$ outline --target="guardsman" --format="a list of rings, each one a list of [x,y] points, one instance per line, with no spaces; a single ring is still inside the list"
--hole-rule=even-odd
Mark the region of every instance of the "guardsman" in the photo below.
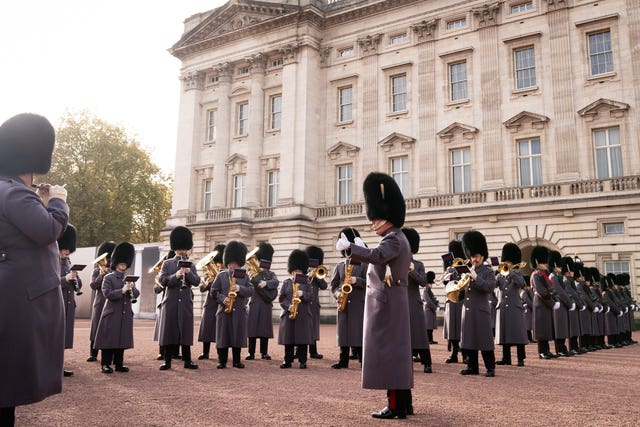
[[[216,277],[211,277],[205,276],[205,280],[200,283],[199,288],[202,293],[206,293],[206,298],[203,307],[198,337],[198,341],[203,343],[203,348],[202,353],[198,356],[198,360],[209,359],[211,343],[215,342],[216,328],[216,314],[218,306],[216,295],[211,294],[211,287]],[[219,273],[223,268],[223,255],[225,248],[225,244],[219,244],[214,247],[215,257],[214,255],[210,262],[213,262]]]
[[[116,245],[114,241],[105,241],[98,247],[96,259],[103,257],[104,261],[100,264],[96,264],[93,271],[90,284],[92,291],[92,305],[91,318],[90,341],[90,355],[86,362],[93,362],[97,360],[98,350],[94,348],[95,335],[101,315],[106,299],[101,290],[102,283],[105,275],[110,272],[111,255]]]
[[[581,354],[587,352],[580,348],[578,340],[581,334],[580,327],[579,311],[583,304],[579,298],[573,277],[573,258],[568,256],[562,257],[561,266],[561,271],[564,287],[569,297],[572,304],[568,314],[569,320],[569,352],[573,354]]]
[[[531,267],[535,269],[531,277],[532,287],[534,290],[533,313],[533,335],[538,344],[538,352],[539,358],[546,359],[551,359],[555,357],[550,351],[549,345],[548,341],[553,339],[553,310],[559,309],[560,303],[555,300],[554,295],[553,286],[548,274],[548,268],[549,250],[543,246],[537,246],[533,248],[530,261]]]
[[[76,229],[73,225],[69,224],[58,240],[58,244],[60,257],[60,281],[65,309],[65,349],[73,349],[74,328],[76,304],[75,297],[76,293],[81,294],[80,290],[82,286],[82,282],[78,275],[78,271],[71,270],[72,264],[69,255],[75,252],[77,233]],[[66,369],[62,372],[65,377],[72,376],[74,372]]]
[[[445,361],[445,363],[458,363],[458,358],[463,301],[455,302],[447,299],[445,303],[444,316],[443,338],[448,341],[448,348],[451,352],[450,356]],[[442,284],[446,286],[450,282],[459,280],[460,276],[456,270],[450,265],[453,260],[447,261],[443,261],[443,265],[445,272],[441,280]],[[464,260],[465,257],[461,242],[457,240],[449,241],[448,250],[454,259]],[[466,364],[466,359],[462,361]]]
[[[328,284],[325,279],[326,275],[326,268],[323,264],[324,258],[324,253],[322,249],[316,246],[308,246],[306,250],[309,260],[310,277],[309,282],[312,292],[312,298],[310,304],[312,319],[313,343],[309,345],[309,358],[322,359],[323,355],[318,353],[317,348],[317,342],[320,338],[320,317],[321,307],[319,297],[319,291],[328,289]],[[321,272],[319,271],[325,269]]]
[[[438,344],[438,342],[433,340],[433,332],[437,327],[437,313],[440,309],[439,302],[431,290],[436,276],[434,271],[429,271],[426,273],[427,285],[423,291],[422,297],[424,302],[424,310],[429,344]]]
[[[568,357],[573,356],[573,353],[569,352],[566,346],[566,340],[570,337],[569,332],[569,311],[576,309],[564,285],[564,279],[561,272],[562,268],[562,255],[557,251],[550,251],[549,255],[548,266],[550,272],[549,277],[552,283],[556,297],[560,304],[559,308],[553,311],[554,341],[556,352],[556,356],[561,356]]]

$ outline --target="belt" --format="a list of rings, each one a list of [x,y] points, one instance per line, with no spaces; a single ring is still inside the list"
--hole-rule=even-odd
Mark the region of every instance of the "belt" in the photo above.
[[[0,251],[0,262],[3,262],[8,260],[8,254],[6,252]]]

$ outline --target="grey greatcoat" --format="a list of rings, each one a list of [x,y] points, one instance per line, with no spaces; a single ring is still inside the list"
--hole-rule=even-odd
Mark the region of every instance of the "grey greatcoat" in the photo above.
[[[247,347],[247,304],[248,298],[254,294],[254,288],[251,284],[247,276],[234,279],[239,288],[231,313],[225,313],[225,308],[224,301],[228,295],[230,287],[230,280],[231,270],[221,270],[212,284],[210,293],[216,296],[218,306],[216,314],[216,348],[223,349],[223,348],[234,347],[240,348]]]
[[[524,310],[520,296],[520,292],[525,288],[525,281],[521,272],[512,270],[507,277],[501,274],[497,275],[498,299],[496,310],[495,343],[500,345],[505,344],[509,345],[528,344],[527,329],[525,323]]]
[[[604,314],[601,310],[597,313],[592,313],[592,335],[596,336],[600,336],[604,335]],[[593,302],[595,306],[601,309],[602,307],[602,303],[599,295],[597,289],[592,285],[588,287]]]
[[[570,337],[569,332],[569,311],[572,307],[571,299],[564,286],[564,281],[562,276],[556,273],[551,273],[549,277],[552,282],[557,298],[560,302],[560,306],[558,310],[554,310],[553,313],[554,335],[555,339],[565,339]]]
[[[577,292],[583,304],[586,309],[579,311],[580,319],[580,326],[582,335],[593,335],[592,319],[593,310],[595,306],[591,298],[589,290],[587,286],[584,281],[580,281],[576,286],[577,288]]]
[[[621,311],[611,290],[608,289],[603,292],[602,297],[604,307],[604,317],[605,335],[615,335],[620,333],[618,326],[617,320],[617,316]]]
[[[475,270],[477,277],[466,287],[463,303],[460,348],[467,350],[474,350],[489,351],[494,350],[494,342],[493,331],[491,325],[491,311],[489,299],[489,294],[493,293],[496,283],[495,275],[491,267],[484,265],[479,265]]]
[[[553,322],[553,317],[552,313],[555,302],[552,293],[552,287],[551,282],[547,275],[547,271],[537,270],[531,275],[532,286],[534,290],[533,325],[533,336],[536,341],[541,340],[547,341],[554,339]]]
[[[200,292],[205,293],[206,291],[206,298],[203,306],[199,330],[198,337],[198,342],[216,342],[216,313],[218,308],[217,295],[211,294],[211,287],[214,281],[210,281],[207,285],[202,280],[199,286]]]
[[[10,407],[38,402],[51,395],[62,392],[62,382],[64,339],[64,308],[60,285],[60,267],[57,240],[67,226],[69,208],[63,200],[56,198],[50,200],[46,208],[39,196],[18,179],[0,176],[0,337],[2,360],[0,364],[0,407]]]
[[[75,290],[73,282],[68,282],[65,277],[70,272],[70,268],[72,264],[69,258],[60,259],[60,271],[61,277],[60,281],[63,298],[65,306],[65,349],[69,349],[73,348],[74,328],[76,305],[75,296]],[[79,290],[82,286],[82,281],[78,275],[77,284]]]
[[[292,303],[293,293],[293,279],[289,278],[284,280],[280,289],[278,298],[282,311],[280,317],[278,344],[283,345],[304,345],[311,344],[315,341],[313,337],[313,331],[312,316],[310,306],[310,301],[312,297],[312,291],[311,287],[308,283],[300,284],[299,290],[303,292],[300,303],[298,306],[298,314],[296,319],[289,319],[289,309]]]
[[[263,290],[268,289],[277,291],[279,285],[279,281],[276,274],[272,271],[265,269],[251,281],[255,291],[249,302],[248,325],[248,337],[274,338],[273,327],[273,303],[268,294]],[[263,280],[267,285],[263,288],[258,288],[258,284]]]
[[[358,246],[352,243],[350,247],[352,259],[369,263],[367,274],[367,286],[365,302],[362,365],[362,387],[369,389],[406,390],[413,387],[413,369],[408,301],[408,278],[409,266],[412,256],[409,243],[403,233],[397,227],[391,227],[382,236],[378,246],[373,249]],[[390,274],[390,286],[384,281],[388,270]]]
[[[448,299],[445,301],[444,318],[443,338],[447,340],[458,341],[460,340],[461,327],[462,311],[463,301],[453,302]],[[449,282],[459,280],[460,276],[453,267],[448,267],[445,276],[449,276],[449,280],[443,280],[443,284],[446,286]]]
[[[570,277],[566,276],[563,278],[564,288],[569,296],[572,303],[576,304],[575,310],[569,311],[568,315],[569,319],[569,337],[577,337],[581,335],[580,328],[579,311],[583,304],[582,303],[577,293],[573,279]]]
[[[368,265],[365,263],[352,264],[353,266],[351,276],[355,278],[356,282],[352,285],[352,292],[348,294],[346,307],[344,311],[337,311],[337,345],[340,347],[362,347],[363,337],[363,327],[365,296],[366,276]],[[340,295],[345,276],[345,262],[341,261],[335,266],[331,280],[331,291],[337,302]]]
[[[90,286],[92,290],[92,303],[91,318],[90,341],[95,341],[95,337],[102,312],[106,299],[102,291],[102,283],[105,276],[100,274],[100,268],[94,268],[91,278]]]
[[[408,279],[408,296],[410,320],[411,338],[411,347],[416,350],[429,348],[425,315],[424,314],[423,301],[420,294],[420,287],[426,287],[427,281],[425,269],[423,263],[414,259],[414,270],[409,272]]]
[[[314,342],[320,339],[320,317],[321,307],[319,299],[319,291],[328,289],[328,284],[325,279],[319,279],[315,277],[308,282],[311,287],[312,294],[310,304],[309,302],[312,318],[312,330]]]
[[[177,278],[176,274],[179,270],[178,263],[181,259],[178,255],[173,258],[165,261],[162,265],[159,282],[166,288],[160,309],[159,346],[172,345],[184,345],[189,346],[193,345],[194,320],[193,315],[193,294],[191,288],[199,285],[200,279],[196,272],[196,265],[191,262],[190,271],[184,275],[184,286],[182,279]]]
[[[133,311],[131,305],[132,297],[128,294],[123,294],[122,289],[124,285],[125,272],[115,271],[104,276],[102,287],[102,292],[106,299],[106,303],[103,309],[95,339],[94,346],[95,349],[124,349],[133,348]],[[133,288],[133,297],[136,298],[140,295],[139,289]]]
[[[530,292],[531,292],[530,288],[526,287],[520,291],[520,297],[523,307],[524,323],[527,331],[532,331],[532,317],[533,303]]]
[[[426,325],[426,330],[433,330],[437,329],[437,312],[439,308],[439,304],[437,299],[430,288],[426,286],[422,293],[422,297],[424,302],[424,306],[423,306]]]
[[[156,307],[156,317],[155,321],[154,330],[153,341],[159,341],[159,333],[161,313],[160,306],[161,308],[161,303],[158,303]],[[161,302],[164,297],[164,288],[158,285],[158,283],[154,283],[153,289],[156,296],[156,301],[160,300]]]

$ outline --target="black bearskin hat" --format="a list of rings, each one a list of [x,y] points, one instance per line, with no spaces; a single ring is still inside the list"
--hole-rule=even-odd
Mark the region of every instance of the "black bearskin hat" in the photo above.
[[[592,282],[593,278],[591,268],[589,267],[583,267],[582,271],[585,281],[587,281]]]
[[[112,254],[111,259],[111,269],[115,270],[117,265],[124,262],[127,266],[127,268],[130,268],[134,260],[135,256],[135,248],[131,243],[127,242],[123,242],[116,245]]]
[[[288,260],[288,272],[291,273],[295,270],[299,270],[306,274],[309,267],[309,260],[308,256],[306,252],[298,249],[294,249],[290,254]]]
[[[549,251],[546,247],[542,246],[535,246],[532,251],[530,259],[530,263],[532,268],[537,268],[538,264],[547,264],[549,256]]]
[[[214,263],[223,264],[223,255],[226,246],[223,244],[217,244],[214,248],[213,250],[217,252],[215,256],[213,257],[213,261]]]
[[[449,242],[448,248],[449,252],[453,254],[454,258],[459,258],[463,259],[466,258],[461,242],[457,240],[453,240]]]
[[[548,264],[549,271],[551,272],[557,267],[561,267],[562,256],[561,256],[560,252],[553,250],[549,251],[549,255],[547,264]]]
[[[570,271],[573,271],[574,263],[574,262],[573,258],[569,256],[566,256],[562,258],[561,263],[561,270],[563,274],[564,274]]]
[[[256,256],[259,261],[266,261],[271,262],[273,258],[274,250],[273,246],[267,242],[261,242],[258,246],[258,251],[256,252]]]
[[[435,276],[435,272],[431,271],[426,272],[426,276],[427,284],[433,284],[435,280],[436,274]]]
[[[191,231],[187,227],[181,226],[177,226],[171,231],[170,236],[170,248],[174,250],[188,250],[192,249],[193,245],[193,240]]]
[[[612,273],[608,273],[606,276],[609,281],[611,285],[612,286],[618,283],[616,274]]]
[[[401,228],[404,224],[406,208],[405,201],[401,191],[396,182],[392,177],[386,174],[377,172],[371,172],[365,179],[363,186],[363,191],[365,198],[366,210],[367,218],[371,221],[378,219],[387,220],[396,227]]]
[[[485,260],[488,259],[488,249],[485,237],[480,231],[472,230],[465,233],[462,237],[462,246],[467,259],[474,255],[479,254],[483,256]]]
[[[414,229],[412,228],[402,228],[402,230],[401,230],[404,234],[409,242],[412,254],[416,254],[418,252],[419,248],[420,240],[420,236],[418,232]]]
[[[236,241],[229,241],[224,250],[223,258],[223,262],[224,266],[228,266],[230,263],[235,262],[238,266],[242,266],[245,264],[247,252],[247,248],[242,242]]]
[[[309,260],[309,266],[313,268],[323,264],[324,258],[324,254],[323,250],[319,247],[311,245],[313,246],[308,246],[305,250]]]
[[[107,264],[109,264],[111,259],[112,253],[116,246],[116,243],[112,241],[106,241],[102,243],[101,243],[97,250],[97,257],[101,256],[102,254],[107,253],[106,260],[107,260]]]
[[[601,276],[599,270],[598,271],[597,267],[591,267],[590,270],[591,275],[594,283],[600,282],[601,278]]]
[[[577,278],[583,277],[584,279],[584,264],[580,262],[576,262],[574,261],[573,269],[574,275],[574,279],[579,279]]]
[[[71,253],[75,252],[76,248],[76,241],[77,235],[76,228],[72,224],[68,224],[65,230],[62,234],[58,239],[58,246],[60,250],[64,249],[68,249]]]
[[[16,176],[27,173],[46,174],[50,170],[55,140],[55,132],[53,126],[45,117],[28,113],[23,113],[15,116],[4,122],[0,128],[0,175]]]
[[[351,227],[346,227],[341,230],[338,235],[338,239],[340,239],[341,235],[344,234],[348,241],[352,243],[356,242],[355,241],[355,237],[360,237],[359,233],[355,228]],[[346,250],[342,250],[341,253],[343,257],[347,256]]]
[[[623,286],[628,286],[630,283],[630,277],[628,273],[621,273],[616,276],[617,282],[618,285]]]
[[[600,285],[602,290],[608,290],[612,285],[611,279],[609,277],[605,276],[601,276]]]
[[[519,264],[522,260],[522,256],[520,248],[514,243],[507,243],[503,246],[501,256],[501,261],[504,262],[508,261],[514,264]]]

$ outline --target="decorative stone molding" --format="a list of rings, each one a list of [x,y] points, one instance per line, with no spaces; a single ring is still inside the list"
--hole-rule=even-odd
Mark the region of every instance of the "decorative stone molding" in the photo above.
[[[414,24],[410,25],[411,30],[416,34],[417,39],[416,43],[420,43],[436,39],[435,38],[435,33],[439,19],[440,18],[436,18],[429,20],[424,20]]]
[[[283,60],[285,64],[293,63],[297,61],[297,57],[300,47],[298,43],[294,44],[288,44],[285,46],[278,49],[278,52],[283,56]]]
[[[332,49],[331,47],[324,47],[320,49],[320,54],[319,52],[320,58],[320,65],[329,65],[328,60],[330,57],[330,53]]]
[[[540,130],[544,128],[549,120],[550,119],[546,116],[526,111],[523,111],[509,119],[503,123],[505,127],[511,131],[511,133],[517,133],[524,122],[530,121],[532,129]]]
[[[378,142],[378,146],[382,148],[384,151],[388,151],[392,150],[397,143],[403,149],[409,149],[416,143],[416,139],[400,133],[394,132]]]
[[[248,56],[245,60],[249,65],[252,73],[263,73],[266,68],[267,60],[267,56],[261,52]]]
[[[231,63],[227,62],[226,62],[218,64],[212,67],[214,73],[220,77],[230,77],[233,75],[234,67]]]
[[[351,144],[343,142],[339,142],[330,148],[327,153],[328,157],[332,160],[337,160],[345,157],[352,158],[356,157],[356,156],[360,150],[360,148]]]
[[[598,119],[600,111],[608,110],[611,118],[622,118],[630,108],[629,104],[624,103],[603,98],[601,98],[596,101],[577,111],[577,113],[587,121],[594,121]]]
[[[493,3],[488,4],[472,9],[471,12],[476,19],[479,28],[495,25],[499,22],[497,22],[498,15],[501,9],[501,5],[502,1],[498,1]]]
[[[547,5],[549,10],[556,10],[568,7],[568,2],[565,0],[546,0]]]
[[[264,156],[260,157],[260,163],[264,170],[275,170],[280,168],[280,157],[277,155],[267,155],[269,156]]]
[[[246,168],[247,158],[237,153],[232,154],[225,162],[225,166],[226,166],[228,170],[232,171],[235,173],[241,173],[246,172]]]
[[[367,56],[369,55],[376,54],[378,50],[378,47],[383,36],[382,32],[376,34],[367,36],[362,38],[358,38],[357,41],[363,56]]]
[[[201,91],[204,87],[205,77],[205,73],[202,71],[193,71],[182,74],[180,78],[183,83],[183,90],[187,91],[196,89]]]
[[[455,136],[456,132],[461,132],[464,139],[474,139],[479,130],[478,128],[468,125],[463,124],[458,122],[455,122],[438,132],[437,135],[446,143],[450,142]]]

